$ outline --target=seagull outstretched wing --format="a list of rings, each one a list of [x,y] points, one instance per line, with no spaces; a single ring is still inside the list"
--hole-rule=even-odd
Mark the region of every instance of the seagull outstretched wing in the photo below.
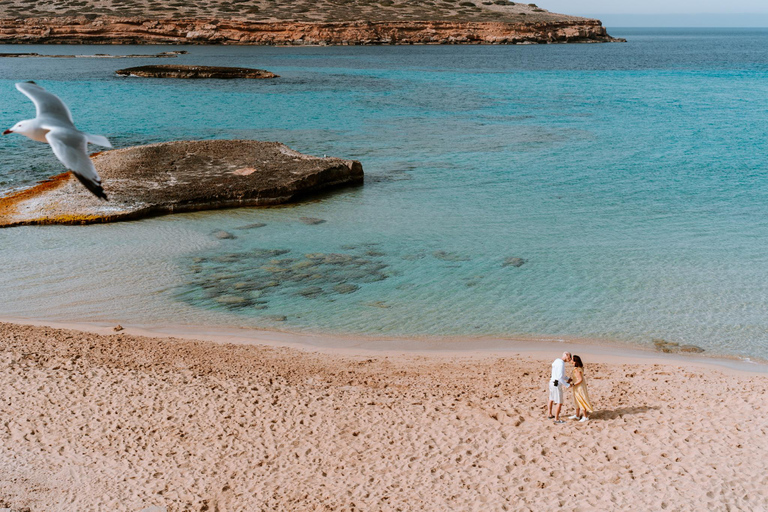
[[[56,96],[33,82],[16,83],[16,88],[30,99],[35,105],[37,118],[52,118],[56,120],[73,124],[73,119],[71,113],[66,105]]]
[[[45,136],[55,155],[67,168],[71,170],[79,181],[90,191],[99,198],[107,200],[107,197],[103,190],[100,178],[93,163],[87,153],[87,140],[86,135],[79,131],[60,128],[53,128]]]

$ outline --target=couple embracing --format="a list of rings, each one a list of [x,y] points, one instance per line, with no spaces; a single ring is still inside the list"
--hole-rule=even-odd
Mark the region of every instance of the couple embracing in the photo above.
[[[573,356],[568,352],[564,352],[562,356],[552,363],[552,370],[549,384],[548,419],[555,419],[555,423],[561,424],[566,422],[559,420],[564,396],[564,390],[572,387],[576,413],[569,418],[583,422],[589,421],[588,415],[594,411],[589,399],[584,373],[583,363],[578,355]],[[573,378],[566,377],[565,363],[574,362]],[[553,405],[555,405],[555,412],[553,416]]]

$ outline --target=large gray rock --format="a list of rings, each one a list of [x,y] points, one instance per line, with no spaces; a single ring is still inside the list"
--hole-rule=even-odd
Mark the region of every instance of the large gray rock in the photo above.
[[[92,155],[92,159],[102,178],[109,202],[100,201],[83,187],[68,173],[56,176],[31,188],[0,199],[0,227],[30,224],[84,224],[133,219],[176,212],[249,206],[273,205],[289,202],[319,191],[363,182],[363,170],[359,161],[313,157],[299,153],[278,142],[212,140],[208,141],[177,141],[108,151]]]

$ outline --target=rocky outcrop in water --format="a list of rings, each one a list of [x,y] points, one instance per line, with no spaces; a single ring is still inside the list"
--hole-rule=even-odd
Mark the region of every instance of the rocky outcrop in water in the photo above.
[[[30,224],[85,224],[142,218],[148,216],[187,211],[281,204],[321,191],[363,182],[363,170],[359,161],[314,157],[302,154],[276,142],[212,140],[208,141],[177,141],[108,151],[92,155],[92,159],[103,180],[104,188],[110,198],[109,202],[98,201],[68,173],[56,176],[33,187],[0,199],[0,227]]]
[[[374,21],[307,22],[283,20],[258,22],[227,19],[153,19],[147,17],[81,16],[74,17],[7,18],[0,19],[0,43],[51,44],[222,44],[245,45],[334,45],[355,44],[370,45],[393,44],[532,44],[610,42],[619,40],[609,36],[599,20],[579,18],[569,18],[559,21],[526,22],[484,21]]]
[[[116,74],[122,76],[129,76],[159,78],[170,78],[193,79],[201,78],[230,79],[238,78],[245,79],[255,79],[274,78],[279,76],[266,70],[249,68],[206,66],[174,65],[147,65],[117,70]]]
[[[189,53],[186,51],[167,51],[154,54],[129,54],[125,55],[103,54],[50,54],[28,53],[0,53],[0,58],[85,58],[108,59],[137,58],[174,58],[180,55]]]

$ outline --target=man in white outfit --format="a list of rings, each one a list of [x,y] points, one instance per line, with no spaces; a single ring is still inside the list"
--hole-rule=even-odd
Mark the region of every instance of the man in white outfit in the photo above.
[[[555,419],[555,423],[565,423],[559,418],[563,401],[564,389],[570,387],[569,380],[565,372],[565,363],[573,361],[570,352],[564,352],[561,358],[556,359],[552,364],[551,378],[549,382],[549,390],[548,415],[549,419]],[[553,404],[556,404],[554,416],[552,413]]]

